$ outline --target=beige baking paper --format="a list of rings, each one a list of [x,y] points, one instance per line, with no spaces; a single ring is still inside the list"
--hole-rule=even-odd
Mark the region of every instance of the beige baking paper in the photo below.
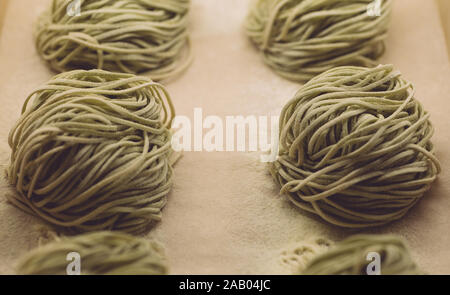
[[[447,50],[450,57],[450,1],[448,0],[437,0],[439,10],[441,18],[441,20],[445,35],[447,44]]]
[[[260,162],[258,152],[186,152],[176,167],[175,184],[163,213],[163,220],[147,236],[157,238],[165,244],[172,274],[288,274],[292,269],[281,261],[281,253],[299,243],[317,236],[338,240],[359,231],[341,229],[323,222],[293,207],[278,191],[264,164]],[[444,35],[436,2],[429,0],[396,0],[386,54],[381,63],[393,63],[407,78],[415,83],[418,98],[431,113],[436,132],[433,138],[443,170],[433,188],[419,204],[402,220],[370,232],[399,234],[407,240],[417,261],[428,273],[450,275],[450,72]],[[176,106],[177,114],[192,117],[196,107],[202,108],[203,116],[251,115],[260,116],[278,115],[282,107],[301,85],[289,82],[279,77],[263,64],[261,57],[247,39],[243,31],[243,23],[250,0],[192,0],[191,27],[195,60],[187,72],[166,84]],[[38,15],[48,5],[48,0],[10,0],[5,16],[0,43],[0,166],[2,171],[8,162],[10,150],[7,143],[8,132],[20,113],[22,104],[29,93],[53,75],[36,54],[32,38],[32,27]],[[39,220],[20,211],[7,202],[5,196],[14,193],[2,176],[0,182],[0,274],[12,274],[17,258],[37,245],[39,234],[35,227]]]

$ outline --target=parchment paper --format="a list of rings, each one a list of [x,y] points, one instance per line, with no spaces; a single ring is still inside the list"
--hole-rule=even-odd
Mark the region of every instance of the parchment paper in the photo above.
[[[297,209],[278,193],[278,189],[272,180],[264,164],[259,162],[259,152],[186,152],[175,168],[175,184],[163,213],[163,220],[146,236],[159,239],[165,245],[172,274],[287,274],[292,270],[280,261],[282,251],[315,236],[338,240],[359,231],[345,230],[332,226]],[[396,0],[386,54],[380,62],[394,64],[406,78],[415,83],[418,97],[431,114],[436,131],[433,139],[443,170],[433,188],[419,204],[402,220],[369,232],[400,234],[407,240],[417,261],[425,271],[435,274],[450,274],[450,172],[449,130],[450,110],[450,72],[444,35],[435,1],[425,0]],[[178,114],[193,117],[193,107],[202,107],[204,116],[213,115],[224,117],[228,115],[278,115],[281,108],[300,86],[279,77],[264,65],[259,54],[247,39],[243,31],[243,23],[250,0],[192,0],[191,27],[195,61],[186,73],[167,84]],[[32,26],[39,13],[47,7],[48,0],[11,0],[8,6],[0,40],[0,164],[3,171],[8,162],[10,150],[7,143],[8,132],[19,115],[22,104],[29,93],[53,75],[36,54],[32,38]],[[18,257],[36,246],[39,234],[35,227],[39,220],[20,211],[7,202],[5,196],[14,192],[1,176],[0,183],[0,274],[12,274]]]
[[[447,44],[447,51],[450,57],[450,1],[446,0],[437,0],[437,2],[440,14],[441,20],[445,35]]]

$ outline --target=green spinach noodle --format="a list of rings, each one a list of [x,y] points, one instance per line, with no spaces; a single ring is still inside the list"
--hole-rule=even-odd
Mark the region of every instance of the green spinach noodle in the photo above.
[[[440,165],[434,154],[434,146],[430,140],[434,129],[429,119],[430,115],[415,97],[413,84],[402,78],[401,74],[390,65],[381,65],[375,68],[370,68],[347,66],[333,68],[308,81],[283,108],[280,117],[280,144],[279,157],[271,166],[271,172],[275,180],[281,187],[281,193],[285,194],[295,205],[307,211],[318,215],[325,220],[337,226],[359,228],[382,225],[400,218],[423,197],[440,171]]]
[[[246,21],[246,33],[263,54],[264,62],[283,77],[294,81],[305,82],[316,75],[334,67],[347,65],[360,66],[373,66],[378,65],[376,61],[385,51],[384,39],[386,38],[390,19],[392,0],[383,0],[378,15],[369,15],[368,8],[374,0],[255,0],[249,11]]]
[[[9,134],[9,144],[12,150],[10,164],[7,170],[8,180],[18,192],[8,197],[13,204],[29,213],[40,217],[50,224],[69,231],[78,232],[113,229],[136,234],[145,232],[152,223],[161,219],[161,211],[166,202],[166,197],[172,186],[171,137],[169,127],[174,116],[174,109],[169,95],[163,86],[147,78],[123,73],[114,73],[101,70],[77,70],[59,74],[29,95],[23,106],[22,115]]]
[[[140,238],[117,232],[102,231],[98,232],[82,234],[74,237],[55,237],[55,241],[50,242],[35,249],[21,257],[17,267],[17,273],[27,275],[63,275],[67,274],[67,268],[70,261],[67,261],[68,254],[72,253],[78,255],[80,259],[80,274],[87,275],[163,275],[168,273],[167,261],[165,257],[164,250],[157,242]]]
[[[188,15],[190,0],[102,0],[53,0],[50,8],[41,15],[36,26],[35,35],[36,47],[40,56],[49,63],[50,67],[56,71],[61,72],[77,69],[104,69],[109,71],[139,74],[146,72],[154,81],[169,78],[185,70],[191,62],[192,57],[187,29]],[[67,12],[70,5],[75,5],[76,1],[80,2],[79,13],[72,15]]]
[[[369,272],[378,270],[383,275],[417,275],[424,274],[413,260],[405,243],[401,238],[393,235],[354,235],[338,243],[328,251],[315,257],[301,274],[308,275],[365,275],[370,274]],[[370,264],[374,258],[379,260],[378,269]]]

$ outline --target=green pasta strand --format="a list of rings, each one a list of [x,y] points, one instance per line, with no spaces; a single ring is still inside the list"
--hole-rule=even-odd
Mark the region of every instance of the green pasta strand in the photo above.
[[[86,275],[162,275],[167,274],[168,270],[167,264],[163,249],[157,242],[135,237],[123,233],[102,231],[101,232],[89,233],[73,237],[63,237],[35,249],[21,258],[17,268],[18,274],[31,275],[63,275],[67,273],[67,268],[71,261],[67,260],[68,254],[74,252],[78,254],[79,258],[81,274]]]
[[[392,0],[383,0],[379,16],[370,16],[367,12],[368,7],[374,0],[256,0],[251,8],[246,21],[246,33],[261,51],[266,64],[283,77],[295,81],[304,82],[321,73],[334,67],[347,65],[360,66],[376,66],[376,61],[385,51],[384,41],[386,37],[389,24]]]
[[[116,72],[135,73],[133,74],[146,72],[153,80],[159,80],[171,77],[185,70],[193,59],[190,50],[190,43],[187,31],[187,16],[190,4],[189,0],[91,0],[80,0],[80,15],[71,15],[67,13],[68,7],[75,4],[74,0],[53,0],[51,8],[40,16],[35,34],[36,47],[40,56],[49,63],[50,67],[56,71],[61,72],[77,69],[103,69]]]
[[[334,68],[312,79],[301,88],[282,110],[280,118],[280,144],[279,157],[271,166],[271,172],[276,182],[281,185],[281,191],[297,206],[307,211],[318,215],[325,220],[338,226],[358,228],[382,225],[400,218],[423,197],[440,171],[440,165],[434,154],[434,147],[430,140],[433,134],[433,126],[429,120],[430,116],[415,97],[413,85],[401,77],[401,73],[393,69],[393,65],[381,65],[375,68],[354,67],[350,66]]]
[[[380,260],[379,269],[382,275],[417,275],[424,274],[413,260],[406,245],[401,238],[391,235],[354,235],[337,244],[331,249],[325,253],[319,255],[311,261],[302,274],[307,275],[364,275],[368,274],[368,268],[372,268],[369,264],[376,259],[369,255],[374,252],[379,255]]]
[[[29,213],[40,217],[49,223],[69,231],[79,232],[110,229],[134,233],[145,232],[152,223],[161,219],[161,211],[166,202],[166,197],[172,186],[172,169],[169,157],[171,153],[171,133],[168,129],[174,116],[174,109],[168,93],[163,86],[145,77],[99,70],[77,70],[57,75],[44,85],[33,92],[25,101],[21,117],[9,134],[9,144],[12,150],[10,164],[7,172],[9,181],[16,189],[18,193],[7,197],[13,204]]]

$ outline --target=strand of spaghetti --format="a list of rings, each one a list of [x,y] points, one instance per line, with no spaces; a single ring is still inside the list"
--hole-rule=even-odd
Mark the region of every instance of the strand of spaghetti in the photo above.
[[[392,65],[381,65],[374,68],[352,67],[338,67],[327,71],[306,83],[284,107],[280,117],[280,148],[278,160],[271,165],[271,172],[275,180],[281,187],[281,193],[286,194],[293,203],[304,210],[314,213],[331,223],[345,227],[365,227],[381,225],[400,218],[421,198],[430,187],[440,171],[440,164],[434,153],[434,147],[430,140],[433,133],[433,126],[429,120],[430,116],[415,97],[413,85],[402,78]]]
[[[17,273],[28,275],[62,275],[67,274],[67,268],[68,264],[67,257],[70,252],[79,255],[80,274],[87,275],[162,275],[167,274],[168,270],[166,258],[162,246],[157,242],[135,237],[122,233],[103,231],[99,232],[84,234],[73,237],[51,237],[52,241],[40,246],[29,253],[20,258],[17,268]]]
[[[349,0],[345,1],[329,0],[254,0],[247,17],[245,26],[247,35],[263,54],[264,62],[282,77],[299,82],[304,82],[321,73],[336,66],[354,65],[363,66],[376,66],[376,60],[384,53],[384,40],[387,34],[392,4],[392,0],[383,0],[380,9],[380,15],[368,15],[367,8],[374,0]]]
[[[366,275],[376,271],[383,275],[415,275],[424,274],[413,260],[406,245],[402,239],[396,236],[390,235],[354,235],[338,243],[329,250],[316,256],[301,273],[305,275]],[[369,266],[374,258],[380,260],[374,261],[380,263],[375,268]],[[378,255],[378,259],[377,257],[371,255]]]
[[[111,229],[134,233],[145,232],[153,222],[161,219],[161,211],[166,202],[166,197],[172,186],[172,153],[169,126],[174,116],[174,108],[169,95],[163,86],[144,77],[137,77],[132,74],[113,73],[101,70],[77,70],[59,74],[30,95],[25,101],[20,118],[10,132],[8,141],[12,150],[10,164],[7,171],[9,182],[16,187],[17,193],[8,197],[11,202],[27,212],[38,216],[61,229],[76,232]]]
[[[166,0],[162,2],[158,0],[136,1],[129,0],[113,1],[78,0],[80,5],[79,15],[70,16],[67,12],[67,7],[73,4],[73,0],[53,0],[49,10],[43,13],[37,23],[35,33],[36,48],[41,57],[47,61],[52,69],[61,72],[77,69],[103,69],[116,72],[135,73],[147,73],[154,80],[160,80],[172,77],[187,69],[193,58],[187,28],[190,0]]]

